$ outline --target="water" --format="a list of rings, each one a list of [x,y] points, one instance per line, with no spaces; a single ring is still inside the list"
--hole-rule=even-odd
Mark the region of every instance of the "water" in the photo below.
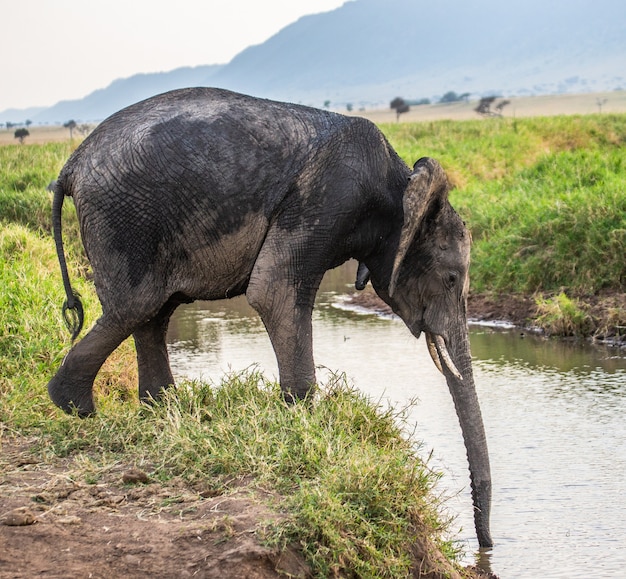
[[[626,354],[617,350],[586,347],[543,340],[514,330],[506,332],[477,327],[471,333],[475,377],[489,443],[493,478],[492,531],[496,546],[480,554],[474,534],[467,464],[460,430],[446,383],[429,358],[423,339],[416,341],[400,321],[337,308],[337,295],[349,291],[354,276],[353,266],[345,266],[326,275],[314,316],[314,348],[319,380],[329,371],[345,372],[351,382],[374,399],[405,407],[412,399],[418,402],[411,407],[410,424],[415,425],[415,436],[424,442],[419,453],[445,474],[438,489],[445,498],[447,511],[456,517],[452,530],[465,546],[467,564],[476,562],[498,574],[502,579],[517,578],[625,577],[626,561]],[[171,324],[169,336],[172,365],[175,375],[219,381],[225,372],[242,370],[255,364],[270,378],[278,375],[274,354],[260,319],[242,298],[224,302],[198,303],[180,308]]]

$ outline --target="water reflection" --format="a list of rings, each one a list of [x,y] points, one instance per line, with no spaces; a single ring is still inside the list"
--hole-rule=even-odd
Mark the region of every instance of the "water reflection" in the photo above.
[[[429,359],[423,340],[416,341],[401,322],[335,308],[336,296],[352,288],[354,268],[350,265],[334,271],[323,282],[314,317],[314,347],[316,363],[335,371],[345,372],[349,380],[375,400],[403,406],[416,397],[420,402],[411,408],[409,421],[421,441],[424,458],[432,453],[431,465],[445,473],[440,490],[446,497],[447,509],[457,517],[452,530],[467,546],[469,564],[479,562],[504,578],[558,578],[583,576],[591,560],[594,576],[621,577],[626,566],[626,551],[622,547],[626,534],[625,473],[626,461],[626,360],[618,351],[551,341],[514,331],[504,332],[478,327],[471,331],[475,376],[489,442],[494,486],[491,529],[497,544],[492,551],[479,553],[474,535],[466,458],[460,430],[445,381]],[[172,364],[176,376],[202,377],[219,381],[228,369],[240,370],[256,363],[270,378],[278,375],[274,354],[261,321],[242,297],[233,301],[186,305],[173,318],[169,335]],[[321,367],[318,375],[323,379],[326,371]]]
[[[603,372],[614,372],[624,367],[624,358],[616,348],[576,342],[554,340],[541,337],[519,330],[504,331],[473,326],[471,339],[472,351],[475,358],[503,364],[517,363],[525,366],[544,370],[551,369],[561,372],[575,372],[581,375],[588,374],[601,365]]]
[[[479,362],[477,366],[477,383],[482,384],[481,399],[487,425],[494,481],[494,500],[493,515],[494,535],[501,537],[492,555],[492,565],[505,576],[526,577],[565,577],[582,576],[588,561],[594,561],[594,576],[621,577],[626,563],[626,553],[614,549],[626,534],[623,473],[626,468],[626,429],[623,418],[626,407],[623,391],[626,380],[624,367],[604,374],[601,370],[579,373],[575,368],[567,372],[547,371],[517,362],[508,365]]]

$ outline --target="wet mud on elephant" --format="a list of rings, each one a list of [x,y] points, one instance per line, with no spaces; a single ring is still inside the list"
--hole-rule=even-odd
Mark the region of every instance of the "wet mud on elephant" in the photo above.
[[[67,299],[63,310],[76,338],[84,319],[79,298],[72,290],[64,257],[61,229],[61,210],[65,196],[72,196],[78,215],[82,240],[93,270],[95,287],[102,306],[102,317],[71,350],[47,387],[51,398],[63,410],[87,416],[95,412],[92,384],[104,360],[126,337],[134,336],[139,372],[139,397],[144,400],[156,399],[173,381],[166,345],[168,321],[178,305],[196,300],[215,300],[245,294],[264,322],[277,358],[281,387],[287,401],[305,398],[316,382],[312,349],[312,308],[324,272],[352,258],[359,261],[357,288],[370,281],[378,295],[399,315],[417,339],[423,332],[434,362],[444,374],[454,400],[467,451],[479,545],[492,546],[489,525],[491,481],[487,444],[473,377],[466,319],[470,234],[448,201],[448,181],[442,168],[434,159],[420,158],[411,170],[397,155],[380,131],[370,121],[296,105],[269,101],[217,89],[195,88],[168,92],[123,109],[103,122],[75,151],[62,170],[54,187],[53,226]]]

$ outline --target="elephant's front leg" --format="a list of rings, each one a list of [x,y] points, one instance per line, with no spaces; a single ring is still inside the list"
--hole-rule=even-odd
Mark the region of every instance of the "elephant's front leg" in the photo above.
[[[267,251],[265,255],[260,255],[255,266],[246,294],[249,302],[261,316],[270,338],[277,358],[282,393],[288,402],[304,399],[313,389],[315,382],[315,371],[312,344],[312,311],[316,292],[323,274],[309,275],[306,283],[302,280],[295,280],[286,265],[277,261],[277,255]]]

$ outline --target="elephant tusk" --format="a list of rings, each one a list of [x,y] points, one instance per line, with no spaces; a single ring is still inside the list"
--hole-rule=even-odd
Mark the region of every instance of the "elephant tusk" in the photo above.
[[[437,347],[437,351],[440,358],[448,369],[459,381],[464,381],[462,376],[454,364],[451,358],[444,340],[442,336],[438,335],[435,335],[435,343]]]
[[[437,349],[432,336],[430,333],[426,332],[425,337],[426,335],[426,340],[429,353],[435,365],[439,371],[443,374],[443,370]]]

